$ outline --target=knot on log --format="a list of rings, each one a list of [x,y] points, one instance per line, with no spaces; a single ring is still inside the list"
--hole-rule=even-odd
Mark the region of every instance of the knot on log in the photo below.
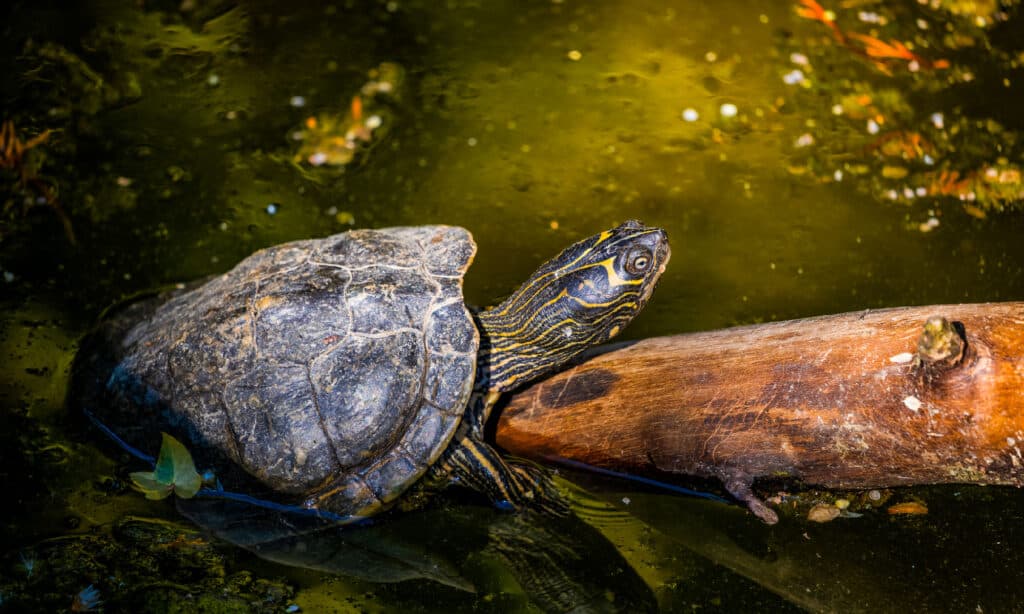
[[[925,323],[923,331],[917,345],[916,360],[919,365],[927,371],[937,371],[954,367],[959,364],[963,357],[966,346],[966,341],[963,331],[963,326],[958,322],[950,322],[947,318],[940,316],[932,316]]]

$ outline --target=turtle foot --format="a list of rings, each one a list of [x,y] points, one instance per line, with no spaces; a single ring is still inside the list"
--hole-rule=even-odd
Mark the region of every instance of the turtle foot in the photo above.
[[[471,488],[483,494],[499,509],[511,510],[532,509],[564,516],[569,513],[569,507],[543,469],[525,461],[505,459],[492,447],[469,434],[450,448],[446,456],[436,465],[450,476],[452,482]]]

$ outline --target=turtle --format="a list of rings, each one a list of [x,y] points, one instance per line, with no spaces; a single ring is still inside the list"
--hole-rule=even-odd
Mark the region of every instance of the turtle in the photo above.
[[[454,481],[481,492],[498,507],[557,506],[557,495],[538,466],[505,458],[485,440],[485,426],[500,394],[520,387],[572,361],[586,349],[614,337],[646,305],[671,255],[666,232],[631,220],[573,244],[543,265],[497,307],[470,310],[463,298],[463,278],[477,251],[471,232],[458,226],[435,225],[353,230],[324,238],[294,241],[257,251],[220,276],[131,304],[104,320],[78,353],[72,395],[127,444],[152,451],[164,430],[179,438],[223,479],[233,475],[299,506],[349,520],[366,518],[389,508],[416,482],[441,488]]]

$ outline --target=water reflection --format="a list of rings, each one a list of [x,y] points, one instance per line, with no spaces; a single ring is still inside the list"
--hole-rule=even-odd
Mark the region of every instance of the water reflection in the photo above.
[[[424,578],[461,591],[476,592],[479,587],[494,586],[494,573],[488,578],[488,566],[496,564],[517,583],[528,601],[545,612],[644,612],[656,610],[653,593],[604,536],[573,516],[557,517],[532,513],[497,513],[486,507],[451,504],[390,518],[361,527],[339,527],[309,518],[283,515],[259,508],[231,502],[198,499],[178,502],[178,507],[188,518],[226,541],[239,545],[269,561],[376,582],[393,582]]]

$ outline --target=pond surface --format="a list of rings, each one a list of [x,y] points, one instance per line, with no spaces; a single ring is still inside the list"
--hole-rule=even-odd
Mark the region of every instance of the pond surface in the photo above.
[[[956,486],[902,490],[884,495],[928,503],[925,516],[888,516],[881,510],[819,526],[793,516],[767,528],[742,509],[583,475],[563,475],[581,523],[551,526],[507,516],[460,495],[338,542],[330,558],[281,557],[281,543],[256,555],[194,531],[168,501],[149,502],[124,485],[131,463],[96,440],[64,393],[77,342],[109,305],[137,294],[221,272],[261,246],[362,228],[439,222],[469,227],[480,248],[465,285],[470,304],[491,305],[516,288],[539,263],[574,241],[632,217],[668,230],[674,255],[652,302],[622,337],[637,338],[878,307],[1024,299],[1024,262],[1021,172],[1024,161],[1024,79],[1024,16],[1016,2],[841,2],[818,11],[817,3],[496,1],[336,2],[305,9],[274,2],[91,2],[76,5],[15,2],[3,19],[3,115],[26,150],[20,156],[5,137],[0,235],[1,474],[5,490],[0,601],[48,611],[67,606],[91,584],[108,610],[171,611],[177,601],[221,594],[203,608],[318,611],[540,611],[564,608],[682,611],[1019,611],[1024,594],[1024,496],[1015,489]],[[119,569],[117,558],[148,560],[163,584]],[[380,558],[401,561],[406,574],[372,577]],[[564,572],[564,584],[537,582],[540,569]],[[287,542],[294,554],[324,540]]]

